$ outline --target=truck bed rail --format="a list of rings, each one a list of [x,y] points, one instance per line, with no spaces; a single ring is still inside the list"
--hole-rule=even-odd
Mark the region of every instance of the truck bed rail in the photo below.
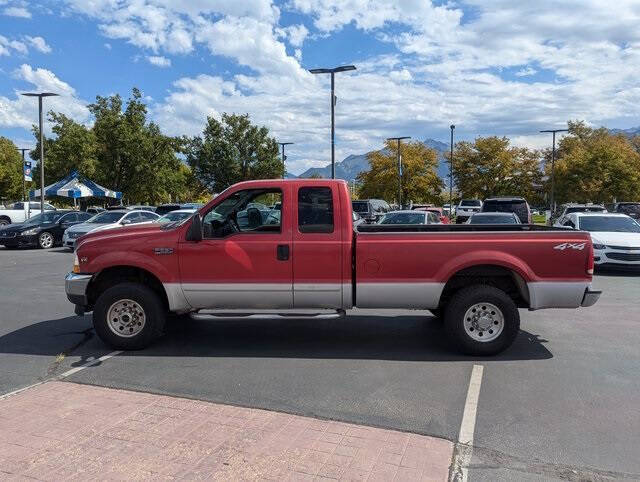
[[[356,227],[357,232],[364,233],[383,233],[406,232],[515,232],[534,232],[557,231],[568,231],[577,232],[574,230],[569,230],[565,228],[533,224],[501,224],[489,225],[455,224],[407,225],[399,225],[362,224]]]

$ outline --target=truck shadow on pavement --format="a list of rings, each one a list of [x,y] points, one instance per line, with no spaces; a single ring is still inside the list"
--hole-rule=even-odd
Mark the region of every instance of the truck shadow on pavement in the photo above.
[[[226,357],[326,359],[368,359],[413,361],[536,360],[553,358],[552,354],[544,345],[547,340],[522,329],[513,345],[500,355],[486,358],[460,355],[447,343],[440,320],[427,316],[376,316],[355,314],[336,320],[231,320],[197,321],[184,316],[168,319],[164,337],[145,350],[127,352],[119,356],[198,357]],[[73,316],[60,319],[44,321],[30,325],[0,337],[0,353],[56,356],[63,352],[68,356],[81,356],[79,364],[112,350],[93,335],[90,316],[80,317]],[[82,338],[82,343],[71,341]]]

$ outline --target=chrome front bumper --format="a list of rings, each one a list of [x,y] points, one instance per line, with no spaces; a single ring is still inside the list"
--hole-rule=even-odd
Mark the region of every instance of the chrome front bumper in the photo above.
[[[581,304],[582,307],[588,307],[592,306],[597,302],[599,298],[603,291],[596,290],[592,290],[589,286],[585,291]]]
[[[90,274],[84,274],[68,273],[65,277],[65,290],[68,300],[75,305],[84,307],[87,306],[88,302],[86,294],[87,287],[93,276]]]

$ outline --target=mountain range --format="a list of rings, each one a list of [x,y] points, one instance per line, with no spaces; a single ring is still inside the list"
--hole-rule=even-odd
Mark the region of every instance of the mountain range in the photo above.
[[[345,180],[349,182],[353,181],[360,173],[369,169],[368,153],[363,154],[353,154],[348,156],[340,162],[336,162],[335,167],[336,178]],[[427,139],[422,141],[424,145],[435,150],[438,155],[438,164],[437,173],[442,178],[448,177],[448,167],[443,154],[448,151],[450,145],[433,139]],[[290,173],[286,173],[286,178],[308,178],[314,174],[318,174],[324,178],[331,178],[331,164],[324,167],[311,167],[297,177]],[[383,148],[380,152],[384,152]]]

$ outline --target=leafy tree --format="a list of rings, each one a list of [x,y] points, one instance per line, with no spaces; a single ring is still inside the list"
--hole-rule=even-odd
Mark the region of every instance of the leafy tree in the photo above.
[[[403,202],[411,200],[415,202],[441,202],[440,194],[443,187],[443,181],[436,175],[437,159],[436,151],[427,147],[422,142],[408,142],[401,145],[402,164],[402,177],[401,184]],[[368,153],[368,158],[370,169],[359,174],[357,179],[359,183],[358,196],[363,199],[370,198],[379,198],[389,200],[397,199],[398,183],[397,146],[395,142],[387,141],[385,149]]]
[[[68,175],[74,170],[92,179],[96,172],[98,162],[96,157],[97,149],[96,139],[92,129],[80,124],[63,114],[51,111],[48,115],[48,121],[53,123],[52,131],[57,136],[53,138],[44,137],[45,151],[45,186],[55,182]],[[35,149],[30,154],[33,159],[40,160],[39,140],[38,139]],[[34,179],[39,179],[40,173],[40,163],[34,169]],[[33,132],[35,138],[39,139],[39,129],[34,125]]]
[[[255,179],[281,178],[283,174],[283,167],[278,155],[278,146],[274,138],[270,137],[267,127],[259,127],[251,123],[248,115],[225,114],[220,121],[211,117],[207,117],[207,123],[201,136],[185,139],[186,160],[197,178],[212,192],[220,192],[230,185],[241,181]]]
[[[640,154],[636,140],[630,140],[622,134],[613,135],[605,128],[594,129],[587,127],[583,121],[570,121],[568,124],[569,134],[560,140],[556,158],[555,189],[557,202],[609,202],[615,200],[634,200],[640,198]],[[551,172],[550,154],[547,153],[546,173],[550,176]]]
[[[473,142],[464,141],[456,143],[454,152],[453,167],[453,179],[459,193],[462,197],[467,197],[484,199],[493,196],[502,196],[515,195],[524,197],[531,202],[538,202],[541,192],[543,174],[540,168],[540,154],[536,151],[511,146],[508,138],[490,137],[478,138]]]
[[[23,195],[22,172],[22,158],[14,143],[10,140],[4,137],[0,137],[0,199],[13,200],[22,199]]]

